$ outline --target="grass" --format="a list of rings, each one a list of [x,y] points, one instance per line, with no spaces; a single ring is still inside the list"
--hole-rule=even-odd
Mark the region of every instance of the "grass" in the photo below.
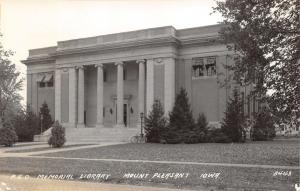
[[[0,173],[15,174],[27,174],[34,177],[40,174],[73,174],[76,181],[81,174],[96,173],[106,173],[112,175],[106,182],[110,183],[125,184],[160,186],[172,188],[182,188],[199,190],[203,189],[214,190],[225,189],[230,188],[242,190],[294,190],[294,185],[299,182],[300,170],[289,170],[292,176],[272,175],[277,171],[283,170],[274,168],[270,169],[254,167],[248,168],[240,167],[211,166],[188,164],[183,165],[173,164],[165,164],[137,162],[137,163],[110,161],[86,161],[78,159],[40,158],[11,158],[0,158]],[[182,144],[174,145],[152,144],[128,144],[84,149],[45,154],[43,155],[73,158],[100,158],[154,160],[184,161],[197,162],[212,162],[229,163],[283,165],[299,166],[299,141],[273,141],[269,142],[255,142],[240,144],[198,144],[192,145]],[[184,179],[161,179],[157,178],[135,179],[127,179],[123,177],[125,173],[149,173],[151,178],[154,173],[189,173],[188,177]],[[219,178],[204,178],[200,176],[205,173],[220,173]],[[92,181],[101,182],[105,180],[79,180],[82,181]]]
[[[55,153],[43,154],[45,156],[51,156],[75,158],[97,158],[116,159],[159,160],[177,161],[200,162],[231,163],[245,164],[283,165],[299,166],[299,152],[300,148],[299,141],[270,141],[268,142],[255,142],[236,144],[220,144],[216,143],[198,144],[179,144],[175,145],[159,144],[132,144],[116,145],[104,147],[84,149],[82,150],[68,151]]]

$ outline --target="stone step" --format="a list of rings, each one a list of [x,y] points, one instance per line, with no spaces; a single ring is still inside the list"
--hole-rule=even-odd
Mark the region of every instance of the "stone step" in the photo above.
[[[136,128],[66,128],[66,140],[69,142],[130,142],[130,138],[140,133],[140,129]],[[48,139],[49,135],[40,135],[35,137],[35,141],[45,141]]]

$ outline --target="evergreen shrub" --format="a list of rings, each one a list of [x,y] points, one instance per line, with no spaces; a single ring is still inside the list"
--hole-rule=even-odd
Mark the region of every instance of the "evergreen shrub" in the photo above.
[[[207,142],[208,140],[207,136],[208,130],[208,123],[206,117],[202,112],[201,114],[199,114],[196,124],[196,134],[198,137],[198,142],[203,143],[203,142]]]
[[[42,105],[42,107],[40,109],[40,115],[44,116],[41,118],[43,118],[40,122],[40,127],[42,124],[43,131],[45,131],[50,128],[53,123],[52,116],[51,118],[50,111],[46,102],[45,101]]]
[[[233,97],[229,100],[225,113],[225,116],[222,123],[222,132],[229,138],[234,142],[244,142],[244,135],[243,137],[244,129],[244,118],[242,110],[242,104],[239,93],[237,89],[234,89],[233,93]]]
[[[55,121],[55,122],[52,127],[51,131],[51,135],[48,141],[48,144],[52,147],[62,147],[66,141],[65,136],[65,128],[60,125],[58,121]]]
[[[176,97],[174,106],[172,110],[169,114],[169,123],[166,128],[166,130],[163,137],[166,142],[169,143],[173,144],[185,142],[186,143],[194,143],[195,141],[195,124],[190,107],[190,105],[188,102],[187,91],[186,93],[185,89],[181,88],[179,93]]]
[[[155,100],[154,104],[152,105],[152,109],[149,114],[145,119],[145,134],[147,142],[156,143],[160,143],[166,127],[167,121],[165,117],[164,116],[164,111],[161,103],[159,100]]]
[[[4,127],[2,128],[0,128],[0,145],[3,145],[7,147],[10,147],[18,141],[18,137],[13,127],[9,126],[4,124]]]

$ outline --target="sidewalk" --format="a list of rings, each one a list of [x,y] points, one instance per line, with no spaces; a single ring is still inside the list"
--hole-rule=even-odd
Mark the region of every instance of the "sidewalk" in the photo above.
[[[91,148],[107,146],[111,145],[124,144],[126,144],[122,142],[102,142],[104,143],[99,143],[90,145],[86,145],[78,144],[78,146],[69,147],[53,148],[50,149],[48,144],[38,144],[25,146],[19,147],[4,147],[0,148],[0,158],[3,157],[27,157],[32,155],[36,155],[52,153],[59,152],[76,150],[81,149]],[[35,149],[36,148],[43,148],[46,150],[27,152],[17,152],[15,153],[7,151],[19,151],[31,149]],[[74,145],[76,144],[74,143],[73,143]]]
[[[9,176],[4,175],[0,175],[0,190],[5,191],[178,191],[178,189],[159,188],[155,187],[138,186],[126,185],[105,184],[101,183],[81,182],[76,181],[56,180],[46,180],[30,178],[12,178]]]

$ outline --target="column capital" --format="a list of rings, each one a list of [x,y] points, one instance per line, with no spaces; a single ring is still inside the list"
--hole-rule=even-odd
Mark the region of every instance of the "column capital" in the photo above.
[[[103,64],[101,63],[97,64],[95,64],[96,69],[97,68],[99,67],[103,68]]]
[[[124,64],[124,62],[120,61],[116,62],[115,61],[115,65],[120,66],[118,65],[123,66]]]
[[[83,69],[84,71],[85,67],[82,65],[74,67],[77,69]]]
[[[154,58],[153,61],[157,63],[162,63],[163,59],[164,58]]]
[[[147,61],[144,59],[140,59],[135,62],[139,64],[143,64]]]

